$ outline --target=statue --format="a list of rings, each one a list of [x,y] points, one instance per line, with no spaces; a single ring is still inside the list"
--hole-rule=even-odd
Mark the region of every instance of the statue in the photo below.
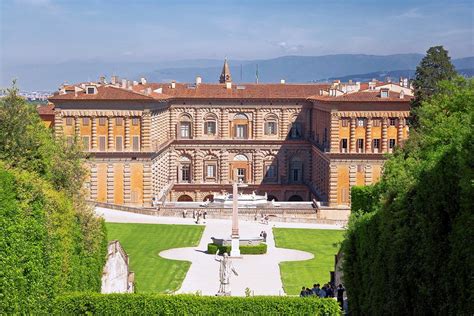
[[[232,262],[229,257],[227,253],[224,253],[222,258],[218,257],[219,249],[216,253],[215,260],[220,262],[219,276],[220,280],[220,286],[217,296],[230,296],[231,294],[230,280],[231,272],[238,276],[238,274],[234,268]]]

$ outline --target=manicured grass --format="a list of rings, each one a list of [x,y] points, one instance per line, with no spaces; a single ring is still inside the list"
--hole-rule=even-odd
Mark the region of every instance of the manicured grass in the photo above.
[[[135,277],[137,292],[143,293],[146,292],[165,293],[178,290],[190,266],[190,262],[165,259],[158,255],[161,251],[174,248],[197,246],[204,230],[204,226],[174,225],[146,224],[138,224],[106,223],[107,228],[108,240],[119,240],[130,258],[130,269],[135,272]]]
[[[285,292],[288,294],[299,294],[302,286],[306,286],[311,288],[314,283],[320,283],[322,285],[330,280],[330,271],[334,271],[334,256],[338,251],[338,247],[333,245],[343,240],[343,235],[344,231],[340,230],[295,229],[281,228],[273,228],[275,242],[277,247],[293,249],[305,251],[313,253],[315,257],[313,259],[305,261],[285,262],[280,263],[280,271]]]

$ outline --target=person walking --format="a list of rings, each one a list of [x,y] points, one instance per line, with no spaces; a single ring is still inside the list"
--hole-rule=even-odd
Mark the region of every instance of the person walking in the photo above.
[[[267,235],[266,231],[262,231],[262,233],[263,241],[266,242],[267,236]]]

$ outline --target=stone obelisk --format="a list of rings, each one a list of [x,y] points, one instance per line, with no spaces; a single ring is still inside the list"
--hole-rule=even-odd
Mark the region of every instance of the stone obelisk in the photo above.
[[[237,182],[233,182],[233,202],[232,225],[232,230],[231,239],[232,237],[231,246],[231,251],[230,256],[233,257],[240,257],[240,246],[239,237],[238,214],[238,186]]]

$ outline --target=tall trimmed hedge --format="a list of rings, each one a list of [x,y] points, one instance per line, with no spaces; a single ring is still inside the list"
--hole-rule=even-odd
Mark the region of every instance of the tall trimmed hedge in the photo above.
[[[260,243],[262,244],[254,245],[243,245],[239,247],[241,255],[256,254],[265,254],[267,251],[267,244],[265,243]],[[208,243],[207,253],[211,254],[215,254],[218,249],[220,255],[226,253],[230,254],[231,250],[231,245],[223,246],[217,245],[212,243]]]
[[[384,166],[384,175],[379,185],[380,191],[367,202],[366,193],[354,198],[369,205],[375,201],[374,207],[361,205],[362,212],[352,214],[343,247],[344,257],[343,269],[350,310],[353,315],[471,315],[474,308],[474,184],[474,131],[474,80],[457,79],[452,82],[445,82],[440,85],[440,94],[436,95],[418,109],[420,127],[411,133],[410,138],[402,149],[397,150]]]
[[[123,314],[136,315],[340,315],[338,303],[333,299],[322,299],[311,297],[306,298],[294,297],[271,297],[267,296],[245,297],[217,297],[185,295],[126,294],[74,294],[59,297],[55,303],[54,314],[61,315],[82,315],[86,314],[105,315],[119,315]]]

